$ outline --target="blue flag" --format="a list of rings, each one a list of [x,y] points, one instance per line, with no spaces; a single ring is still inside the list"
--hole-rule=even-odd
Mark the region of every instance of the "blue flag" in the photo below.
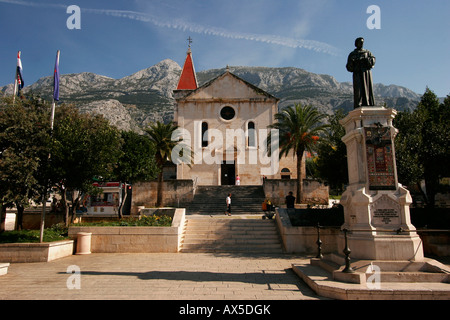
[[[55,101],[59,101],[59,84],[60,80],[59,69],[59,56],[60,52],[58,49],[57,53],[54,71],[54,85],[53,98]]]

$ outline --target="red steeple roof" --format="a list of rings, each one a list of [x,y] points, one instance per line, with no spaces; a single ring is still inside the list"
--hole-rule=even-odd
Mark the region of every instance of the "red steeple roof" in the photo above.
[[[189,48],[187,52],[187,55],[183,68],[179,81],[177,88],[177,90],[194,90],[198,88],[197,80],[193,62],[192,57],[191,49]]]

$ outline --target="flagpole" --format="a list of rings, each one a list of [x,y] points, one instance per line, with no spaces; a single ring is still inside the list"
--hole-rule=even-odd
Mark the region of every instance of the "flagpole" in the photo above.
[[[51,135],[53,134],[54,122],[56,103],[57,100],[59,100],[59,62],[60,50],[57,50],[57,54],[56,59],[54,73],[54,91],[52,101],[51,114],[50,119],[50,123]],[[41,219],[40,230],[40,243],[43,243],[43,238],[45,223],[46,207],[48,188],[47,184],[44,188],[44,193],[42,199],[43,202],[42,207]],[[49,151],[48,159],[50,160],[51,156],[51,152]]]
[[[16,63],[15,76],[14,86],[13,97],[13,104],[15,104],[16,92],[17,92],[18,80],[17,65]],[[16,57],[20,57],[21,53],[21,51],[18,51],[18,56]]]
[[[51,113],[51,129],[53,132],[54,122],[55,110],[56,106],[55,97],[55,93],[54,91],[52,106]],[[57,50],[57,54],[55,66],[55,73],[56,71],[56,66],[59,66],[59,62],[60,50]],[[59,82],[58,84],[58,97],[59,95]],[[55,92],[55,89],[56,83],[54,83],[54,90]],[[57,75],[59,78],[59,71],[58,69],[58,75]],[[56,98],[59,99],[59,97]],[[56,80],[54,81],[56,82]]]

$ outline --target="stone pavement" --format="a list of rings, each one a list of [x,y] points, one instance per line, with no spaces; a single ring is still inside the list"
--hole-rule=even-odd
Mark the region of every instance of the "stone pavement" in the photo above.
[[[97,299],[132,300],[144,299],[159,300],[300,300],[321,299],[292,270],[292,263],[308,263],[309,257],[285,254],[258,254],[210,253],[103,254],[96,253],[88,255],[75,255],[49,262],[39,263],[12,263],[6,275],[0,276],[0,299],[15,300],[51,299],[72,300],[93,300]],[[79,277],[69,269],[72,265],[80,269]]]

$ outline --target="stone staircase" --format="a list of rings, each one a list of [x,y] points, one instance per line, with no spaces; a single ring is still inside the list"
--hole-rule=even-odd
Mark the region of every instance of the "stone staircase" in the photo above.
[[[201,186],[197,188],[193,201],[187,206],[187,214],[214,215],[224,214],[226,210],[226,204],[225,200],[228,194],[232,194],[232,215],[247,214],[263,214],[262,208],[262,204],[265,198],[264,190],[262,186]]]
[[[181,252],[214,252],[261,253],[281,253],[283,252],[281,243],[277,228],[274,220],[264,219],[243,219],[242,217],[230,218],[224,216],[223,218],[212,218],[203,216],[191,217],[187,216],[185,230],[182,241]]]

